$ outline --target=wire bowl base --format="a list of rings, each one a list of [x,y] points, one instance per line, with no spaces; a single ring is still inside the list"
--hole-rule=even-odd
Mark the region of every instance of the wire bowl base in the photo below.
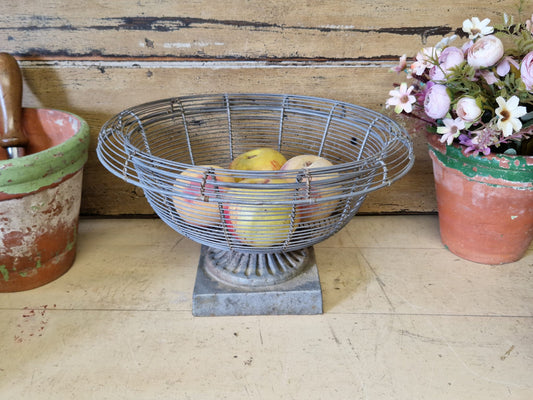
[[[387,186],[406,174],[414,163],[412,142],[403,128],[384,115],[356,105],[327,99],[290,95],[264,94],[217,94],[179,97],[155,101],[126,109],[109,120],[101,129],[97,149],[98,158],[107,169],[120,178],[143,189],[150,205],[162,220],[182,235],[204,245],[220,250],[258,254],[289,252],[305,249],[328,238],[340,230],[355,215],[368,193]],[[288,158],[304,154],[327,158],[334,166],[270,171],[252,171],[229,169],[230,162],[241,153],[258,148],[273,148]]]
[[[221,250],[213,248],[206,248],[206,252],[204,262],[204,267],[207,273],[216,280],[232,286],[260,287],[280,284],[298,275],[308,266],[309,254],[310,250],[308,248],[289,252],[271,253],[244,253],[227,250]]]

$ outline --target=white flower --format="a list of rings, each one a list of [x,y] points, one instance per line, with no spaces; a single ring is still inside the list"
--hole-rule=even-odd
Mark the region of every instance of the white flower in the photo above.
[[[507,101],[500,95],[496,100],[499,106],[495,111],[498,117],[497,126],[502,131],[504,138],[512,135],[514,131],[520,131],[522,124],[519,118],[527,113],[527,109],[523,106],[519,106],[519,99],[517,96],[513,96]]]
[[[443,38],[442,40],[438,42],[435,46],[436,49],[444,49],[450,45],[450,43],[457,39],[458,36],[454,34],[453,36]]]
[[[476,17],[471,18],[473,19],[468,19],[463,22],[463,26],[462,28],[464,32],[469,34],[469,38],[472,39],[491,34],[494,30],[493,27],[487,25],[490,23],[490,19],[487,18],[481,21]]]
[[[446,118],[442,120],[444,126],[437,127],[437,133],[438,133],[443,135],[440,140],[442,143],[447,142],[448,145],[451,145],[454,139],[460,135],[461,130],[465,129],[465,122],[461,118],[457,118],[454,120],[450,118]]]
[[[427,68],[432,68],[439,56],[440,56],[441,50],[433,47],[426,47],[417,53],[415,62],[411,64],[411,70],[417,75],[422,75]]]
[[[407,87],[407,83],[403,82],[400,86],[399,89],[390,91],[389,94],[392,97],[387,100],[386,105],[386,109],[390,106],[395,106],[394,110],[396,113],[400,113],[404,111],[408,113],[412,112],[412,106],[416,101],[415,96],[410,94],[414,90],[414,86]]]

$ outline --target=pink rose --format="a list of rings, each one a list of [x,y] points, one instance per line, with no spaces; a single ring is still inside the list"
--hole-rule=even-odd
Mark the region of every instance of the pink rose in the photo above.
[[[482,110],[478,105],[475,99],[471,97],[465,96],[458,100],[456,107],[456,112],[459,118],[464,121],[468,122],[472,122],[476,120],[481,116]]]
[[[443,70],[439,65],[434,65],[429,71],[429,78],[433,81],[438,82],[436,81],[441,81],[445,79],[445,74]]]
[[[525,85],[528,91],[533,91],[533,51],[527,54],[523,59],[520,68],[521,78]]]
[[[444,80],[446,75],[449,73],[452,68],[457,66],[461,64],[464,60],[464,54],[462,50],[456,47],[446,47],[441,53],[438,59],[439,64],[432,67],[429,72],[429,76],[431,80],[435,81],[439,81]]]
[[[451,46],[444,49],[441,54],[439,58],[439,62],[442,69],[447,73],[453,68],[461,64],[465,60],[463,51],[456,47]]]
[[[500,39],[493,35],[488,35],[482,37],[476,41],[474,43],[467,51],[467,56],[468,64],[475,68],[484,68],[494,66],[503,57],[504,51],[503,45]]]
[[[434,84],[427,92],[424,101],[424,109],[426,114],[431,118],[436,119],[443,118],[448,112],[450,107],[451,101],[445,86],[438,84]]]
[[[471,40],[465,43],[464,43],[461,49],[465,55],[467,53],[469,49],[473,44],[474,42]]]

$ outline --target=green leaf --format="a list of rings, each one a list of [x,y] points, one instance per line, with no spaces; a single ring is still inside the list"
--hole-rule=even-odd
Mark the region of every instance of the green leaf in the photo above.
[[[503,154],[510,155],[516,155],[517,153],[517,151],[513,148],[509,148],[503,152],[505,153]]]
[[[533,120],[533,111],[529,112],[524,115],[520,118],[522,121],[526,121]]]
[[[529,120],[524,121],[522,125],[522,129],[527,128],[531,126],[533,126],[533,119],[529,119]],[[523,118],[522,116],[521,118]]]

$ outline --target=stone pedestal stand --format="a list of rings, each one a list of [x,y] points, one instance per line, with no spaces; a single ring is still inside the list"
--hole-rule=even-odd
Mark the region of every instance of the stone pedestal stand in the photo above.
[[[313,247],[286,253],[251,254],[220,250],[202,245],[194,290],[192,311],[195,316],[275,315],[288,314],[308,315],[309,314],[322,314],[322,294]]]

